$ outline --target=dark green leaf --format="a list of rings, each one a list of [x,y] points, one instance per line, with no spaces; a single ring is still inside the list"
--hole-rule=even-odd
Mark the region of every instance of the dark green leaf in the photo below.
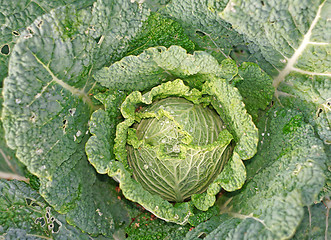
[[[91,112],[94,107],[89,95],[89,90],[95,85],[90,76],[94,69],[100,67],[110,60],[110,55],[121,54],[125,49],[118,51],[118,45],[127,44],[129,39],[133,37],[138,30],[137,26],[146,18],[146,11],[135,13],[139,6],[135,3],[125,2],[125,4],[98,1],[94,6],[93,10],[76,10],[75,6],[62,7],[37,19],[30,27],[30,31],[21,32],[20,41],[15,45],[10,63],[11,70],[4,84],[4,98],[3,121],[6,132],[6,139],[10,147],[17,150],[16,155],[27,167],[30,172],[38,176],[41,182],[40,193],[56,210],[66,214],[67,221],[85,231],[95,235],[100,234],[111,236],[117,227],[118,222],[127,222],[126,210],[119,205],[116,209],[111,207],[116,201],[109,182],[101,182],[91,165],[89,165],[84,152],[85,142],[88,135],[88,122]],[[132,18],[122,18],[117,21],[103,21],[122,14]],[[116,34],[126,34],[127,38],[116,40]],[[118,220],[115,211],[121,210],[123,215]],[[109,56],[104,55],[105,51],[109,52]],[[98,42],[94,39],[101,36]],[[139,16],[141,21],[136,21]]]
[[[60,215],[45,202],[39,194],[39,193],[32,189],[25,183],[14,180],[12,181],[0,180],[0,237],[4,237],[4,239],[90,239],[90,237],[67,223],[64,215]]]
[[[297,230],[296,234],[293,236],[293,240],[306,240],[310,239],[323,240],[328,239],[331,235],[331,230],[330,225],[331,227],[330,206],[330,200],[325,198],[325,202],[316,204],[309,207],[305,207],[304,217],[300,225]]]

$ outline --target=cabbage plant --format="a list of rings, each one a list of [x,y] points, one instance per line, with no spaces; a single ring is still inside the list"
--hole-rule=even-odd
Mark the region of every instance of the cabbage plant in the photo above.
[[[113,94],[103,93],[97,96],[105,104],[105,110],[100,109],[93,113],[90,122],[90,131],[93,135],[86,144],[86,152],[92,165],[101,173],[106,173],[118,181],[125,197],[140,204],[158,217],[168,221],[185,224],[193,213],[192,207],[205,211],[215,204],[215,196],[222,188],[228,191],[234,191],[241,188],[246,178],[246,170],[242,161],[251,158],[257,151],[258,131],[246,110],[239,91],[228,83],[223,77],[230,73],[236,75],[234,61],[226,60],[219,65],[215,58],[204,52],[196,52],[192,55],[186,53],[184,48],[173,46],[168,49],[162,47],[146,49],[141,55],[126,57],[109,68],[102,69],[94,78],[106,87],[115,79],[134,77],[138,80],[149,78],[156,83],[160,77],[157,73],[163,70],[169,72],[173,78],[181,78],[162,83],[154,87],[143,86],[147,92],[134,91],[127,96],[121,105],[121,113],[124,119],[116,126],[116,137],[113,145],[102,121],[112,122],[112,109],[108,110],[109,99],[113,99]],[[144,69],[154,66],[145,72],[138,74],[142,65]],[[114,155],[113,159],[109,156]]]
[[[330,32],[330,0],[288,0],[272,1],[250,0],[91,0],[36,1],[2,0],[0,6],[0,104],[1,111],[0,134],[0,239],[202,239],[327,239],[331,234],[329,211],[331,186],[330,145],[330,104]]]

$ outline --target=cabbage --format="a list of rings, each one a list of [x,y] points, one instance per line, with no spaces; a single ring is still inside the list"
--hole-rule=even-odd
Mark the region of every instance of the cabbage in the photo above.
[[[199,104],[194,104],[183,98],[178,98],[170,97],[155,102],[150,106],[143,110],[143,114],[147,113],[155,116],[142,119],[136,127],[130,129],[128,143],[133,145],[128,145],[128,161],[133,171],[135,179],[142,184],[145,189],[154,194],[158,194],[163,198],[169,201],[180,202],[189,199],[191,195],[204,192],[221,171],[234,150],[230,143],[233,137],[226,129],[221,119],[214,110]]]

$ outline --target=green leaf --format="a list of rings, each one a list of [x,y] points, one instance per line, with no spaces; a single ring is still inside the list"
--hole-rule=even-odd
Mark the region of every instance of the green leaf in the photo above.
[[[196,74],[207,74],[219,72],[218,63],[211,55],[204,52],[195,52],[193,55],[187,54],[186,50],[178,46],[172,46],[168,49],[161,47],[148,49],[138,56],[129,56],[124,58],[120,61],[115,63],[108,68],[103,68],[94,75],[95,80],[99,82],[104,86],[111,89],[115,89],[131,91],[136,90],[142,91],[148,89],[161,83],[176,78],[184,78]],[[140,80],[144,78],[144,82]]]
[[[331,223],[331,219],[329,214],[330,208],[330,200],[326,198],[324,203],[320,203],[307,207],[305,207],[304,216],[302,221],[295,234],[292,239],[294,240],[311,239],[327,239],[331,234],[331,229],[330,227]]]
[[[221,187],[226,191],[231,192],[237,190],[241,188],[245,182],[246,178],[246,170],[245,166],[237,153],[234,153],[232,157],[226,165],[224,169],[221,173],[216,181],[220,183]]]
[[[172,45],[178,45],[184,48],[189,52],[193,52],[195,47],[193,42],[186,36],[181,25],[174,21],[168,18],[166,18],[157,13],[152,13],[145,22],[142,28],[139,33],[134,40],[130,42],[130,46],[128,51],[128,55],[137,55],[142,53],[146,49],[151,47],[162,46],[169,47]]]
[[[99,109],[93,113],[89,122],[89,127],[90,133],[94,136],[91,136],[87,144],[85,149],[90,163],[94,166],[98,173],[103,174],[107,173],[107,166],[110,160],[114,160],[115,158],[113,151],[114,141],[114,137],[116,133],[116,126],[123,120],[121,116],[120,107],[126,96],[125,92],[115,91],[113,92],[109,91],[104,93],[100,93],[95,96],[98,100],[104,104],[106,110]],[[97,148],[93,146],[98,146]]]
[[[11,150],[7,145],[5,139],[5,134],[2,122],[0,120],[0,178],[13,179],[13,178],[23,180],[28,180],[24,178],[24,165],[19,162],[15,155],[15,151]],[[3,97],[2,96],[1,91],[0,93],[0,110],[2,110]],[[0,91],[2,90],[0,87]]]
[[[241,95],[246,106],[247,111],[252,117],[255,123],[257,121],[259,113],[267,108],[271,101],[275,91],[274,87],[272,85],[272,78],[262,71],[258,65],[253,63],[242,63],[239,69],[238,77],[233,81],[234,86],[238,89]]]
[[[105,56],[104,52],[120,54],[126,49],[118,50],[118,45],[128,45],[128,40],[115,40],[118,33],[128,34],[129,39],[134,37],[139,28],[137,28],[146,17],[146,12],[134,14],[131,18],[111,22],[99,19],[102,14],[108,19],[121,14],[130,16],[140,6],[128,2],[124,4],[98,1],[92,9],[83,10],[76,10],[75,6],[62,7],[39,18],[30,26],[30,32],[21,33],[20,39],[15,46],[10,62],[10,72],[4,83],[4,97],[3,122],[6,133],[6,139],[10,147],[16,150],[16,155],[27,167],[30,172],[39,177],[41,182],[40,193],[58,212],[66,213],[67,221],[85,231],[94,235],[99,234],[111,236],[121,221],[128,223],[125,209],[122,210],[124,220],[117,218],[111,205],[116,202],[110,189],[112,188],[108,181],[101,181],[91,165],[87,161],[84,149],[88,134],[88,122],[91,111],[95,108],[89,96],[89,90],[93,90],[94,82],[91,77],[93,70],[99,68],[109,61],[109,56]],[[115,210],[121,209],[120,204]],[[136,20],[140,15],[140,21]]]
[[[64,215],[60,215],[43,200],[39,193],[32,189],[28,184],[14,180],[10,181],[0,180],[0,237],[4,237],[4,239],[39,239],[43,238],[48,239],[91,239],[86,233],[82,233],[79,229],[75,228],[67,223]]]
[[[189,225],[182,226],[174,223],[169,223],[157,218],[151,213],[145,211],[139,215],[133,218],[131,224],[126,229],[127,234],[128,236],[127,240],[145,240],[164,239],[181,240],[186,234],[189,231],[190,227]]]
[[[233,29],[230,24],[220,18],[217,11],[219,11],[226,6],[226,1],[206,1],[202,0],[192,1],[172,0],[165,6],[159,10],[160,13],[175,20],[181,24],[185,30],[186,34],[197,44],[196,50],[205,50],[220,61],[228,57],[234,46],[244,44],[244,38]]]
[[[278,71],[273,80],[273,85],[276,89],[276,97],[282,97],[282,99],[290,97],[296,97],[307,102],[307,106],[311,103],[315,104],[315,108],[314,112],[317,112],[320,104],[328,105],[330,96],[330,81],[331,77],[330,68],[331,61],[329,52],[331,51],[331,44],[330,40],[331,24],[328,18],[331,6],[331,2],[327,0],[319,1],[308,0],[299,3],[294,0],[289,1],[275,2],[252,0],[248,1],[232,0],[220,14],[227,21],[231,23],[236,30],[245,35],[248,40],[254,42],[260,49],[265,59],[271,63]],[[315,123],[313,119],[315,114],[311,111],[307,116],[326,144],[330,141],[326,136],[330,128],[330,117],[322,116],[320,120]],[[254,15],[252,9],[248,6],[254,6]]]
[[[149,10],[141,4],[133,3],[127,0],[116,1],[110,0],[98,0],[94,5],[91,13],[93,17],[90,22],[84,23],[89,26],[86,30],[92,37],[97,44],[93,44],[89,49],[93,52],[97,52],[98,60],[94,62],[94,69],[98,69],[104,67],[105,63],[109,64],[119,60],[133,50],[131,46],[140,36],[140,32],[143,31],[145,22],[147,21],[150,14]]]
[[[293,0],[289,1],[273,2],[252,0],[248,1],[230,0],[226,7],[221,13],[222,18],[231,23],[236,30],[245,35],[247,39],[257,44],[266,60],[273,64],[275,68],[279,69],[279,73],[273,82],[276,88],[285,78],[292,71],[318,75],[328,74],[328,66],[330,66],[330,59],[327,53],[330,49],[330,31],[331,23],[327,20],[330,7],[330,2],[326,0],[320,1],[307,0],[299,3]],[[250,6],[254,6],[254,10]]]
[[[234,88],[228,84],[227,84],[225,80],[219,79],[214,77],[210,77],[210,79],[203,87],[203,92],[212,96],[211,104],[221,117],[226,124],[230,132],[234,137],[237,144],[234,150],[243,160],[251,158],[255,155],[258,141],[258,131],[253,122],[251,116],[247,112],[243,103],[238,89]]]
[[[204,222],[216,215],[218,215],[219,211],[219,209],[218,207],[214,205],[214,206],[210,208],[206,211],[202,211],[197,209],[193,209],[193,215],[191,215],[188,221],[191,224],[189,225],[195,226],[199,225],[199,224]],[[218,190],[217,194],[219,192]]]
[[[279,86],[279,90],[281,94],[278,98],[285,104],[290,105],[301,110],[305,112],[305,116],[310,123],[314,126],[317,132],[326,145],[330,145],[331,143],[330,135],[331,119],[330,110],[331,102],[329,93],[331,88],[331,79],[323,76],[314,76],[304,75],[296,73],[291,73],[286,79],[286,83]]]
[[[1,2],[0,9],[0,77],[0,87],[2,84],[2,80],[7,76],[8,70],[8,60],[10,55],[13,50],[14,45],[20,36],[31,23],[38,17],[50,12],[51,10],[64,5],[73,4],[78,8],[89,6],[93,3],[93,0],[85,0],[81,1],[77,0],[53,1],[23,1],[17,0],[13,1],[9,0],[5,0]]]
[[[185,32],[196,45],[195,50],[203,50],[209,53],[213,56],[220,62],[225,59],[230,57],[236,61],[238,65],[246,61],[255,62],[259,62],[260,67],[268,72],[272,73],[276,72],[273,66],[264,59],[259,49],[251,42],[247,42],[244,36],[240,34],[227,22],[220,17],[218,13],[225,8],[228,1],[210,0],[183,1],[179,0],[167,1],[159,1],[156,5],[153,0],[145,1],[148,7],[156,11],[154,6],[158,6],[158,12],[177,21],[184,28]],[[245,56],[241,56],[243,51],[242,49],[245,49]],[[247,44],[250,50],[246,50],[248,48]]]
[[[191,239],[205,233],[207,239],[240,239],[244,237],[251,239],[261,238],[270,239],[283,239],[291,237],[301,222],[304,212],[303,207],[311,204],[318,199],[319,192],[324,185],[325,179],[324,171],[327,160],[322,141],[315,136],[312,126],[304,122],[302,117],[300,124],[298,122],[295,128],[288,127],[292,119],[296,119],[303,114],[292,109],[286,109],[279,107],[273,107],[259,123],[260,135],[260,144],[258,152],[247,164],[247,182],[241,190],[228,194],[222,195],[219,200],[221,215],[202,224],[188,234],[186,239]]]

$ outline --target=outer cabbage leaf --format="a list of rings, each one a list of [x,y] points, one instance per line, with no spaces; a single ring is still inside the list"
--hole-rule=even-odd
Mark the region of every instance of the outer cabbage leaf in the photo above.
[[[7,76],[8,70],[8,60],[11,53],[14,45],[23,31],[27,27],[38,17],[46,13],[49,13],[51,10],[63,5],[74,4],[78,8],[79,8],[93,4],[93,0],[88,0],[80,1],[76,0],[54,1],[20,1],[2,0],[0,6],[0,73],[0,87],[2,84],[2,80]]]
[[[198,74],[216,74],[219,66],[217,60],[205,52],[195,52],[193,55],[187,54],[186,50],[177,46],[173,46],[168,49],[164,47],[152,48],[146,50],[138,56],[128,56],[110,66],[109,68],[103,68],[94,75],[95,80],[104,86],[111,89],[113,88],[117,89],[130,91],[135,90],[145,90],[155,86],[165,81],[177,78],[183,78]],[[140,80],[144,78],[144,82]]]
[[[133,218],[131,225],[126,228],[127,236],[127,240],[146,240],[161,239],[182,240],[191,227],[189,224],[184,226],[173,223],[167,222],[157,218],[154,215],[147,211],[144,212]]]
[[[148,7],[156,11],[155,6],[158,6],[158,12],[173,19],[182,25],[185,31],[190,38],[196,45],[195,50],[203,50],[211,54],[220,62],[225,59],[230,57],[235,60],[239,64],[246,61],[255,62],[259,62],[260,67],[267,71],[274,74],[275,70],[271,64],[267,62],[261,54],[260,50],[252,42],[248,42],[244,35],[239,34],[229,23],[225,21],[219,16],[218,12],[224,9],[228,1],[212,0],[204,1],[206,0],[184,0],[158,1],[157,5],[154,1],[147,0],[146,3]],[[247,44],[249,47],[249,52],[247,49]]]
[[[327,106],[328,110],[330,103],[330,85],[331,75],[330,71],[331,61],[330,55],[331,47],[331,23],[329,20],[329,14],[331,7],[331,2],[328,0],[319,1],[311,0],[297,2],[296,0],[276,2],[252,0],[248,1],[235,0],[231,0],[220,14],[223,19],[231,23],[235,29],[246,37],[250,41],[254,42],[260,49],[266,60],[271,63],[278,72],[273,81],[273,86],[277,89],[276,93],[276,97],[282,97],[282,99],[290,98],[290,101],[296,101],[291,98],[298,98],[296,102],[305,101],[299,105],[304,112],[306,107],[312,110],[305,115],[310,122],[315,128],[325,144],[330,144],[330,117],[327,110],[322,109],[321,105]],[[315,115],[321,108],[323,113],[316,120]]]
[[[61,239],[91,239],[90,236],[80,231],[67,223],[64,215],[59,214],[44,201],[37,191],[33,190],[30,186],[25,183],[14,180],[12,181],[0,180],[0,236],[4,239],[40,239],[44,238]]]
[[[258,131],[253,122],[251,116],[247,112],[241,96],[239,92],[236,88],[230,86],[225,80],[220,79],[216,79],[211,78],[203,87],[203,93],[213,96],[211,104],[225,122],[230,132],[234,137],[237,144],[234,151],[237,152],[242,160],[249,159],[255,155],[258,142]]]
[[[309,239],[328,239],[329,236],[331,236],[331,228],[329,227],[331,224],[331,219],[329,214],[330,208],[330,199],[325,199],[323,203],[316,204],[309,207],[305,207],[304,217],[301,223],[292,239],[294,240]]]
[[[272,78],[265,73],[264,74],[257,64],[243,62],[238,69],[238,75],[232,82],[239,91],[241,95],[246,106],[247,111],[253,118],[254,122],[258,122],[258,116],[260,115],[261,111],[265,110],[272,100],[275,90],[275,89],[272,85]]]
[[[59,213],[66,213],[67,221],[85,231],[94,234],[112,235],[118,223],[128,220],[123,208],[123,216],[114,223],[113,218],[117,218],[115,211],[110,206],[113,201],[109,183],[100,181],[94,170],[88,163],[84,150],[86,139],[88,135],[87,123],[94,105],[88,94],[95,84],[91,77],[94,70],[111,61],[103,52],[107,52],[111,55],[122,54],[128,47],[118,50],[119,45],[127,46],[130,40],[136,36],[148,15],[148,11],[140,8],[138,4],[129,2],[97,1],[92,9],[83,10],[76,10],[76,6],[61,7],[39,18],[29,27],[29,31],[22,32],[20,38],[11,53],[9,76],[5,79],[3,93],[4,97],[3,122],[6,134],[6,139],[10,147],[16,150],[17,157],[27,166],[28,170],[39,177],[41,181],[40,193]],[[133,16],[132,18],[109,21],[104,21],[103,16],[107,19],[112,19],[121,14]],[[127,38],[121,39],[116,38],[118,33],[123,34]]]
[[[134,40],[130,42],[128,54],[137,55],[142,53],[146,49],[150,47],[157,46],[162,46],[169,47],[172,45],[179,45],[185,49],[189,52],[193,51],[195,47],[194,43],[191,41],[185,33],[181,25],[175,21],[169,18],[167,18],[157,13],[151,13],[151,14],[146,21],[143,26],[139,33]]]
[[[179,0],[173,0],[159,10],[159,12],[174,19],[180,23],[193,41],[197,43],[198,47],[198,50],[204,50],[212,55],[220,61],[228,58],[234,46],[240,45],[245,43],[242,35],[238,34],[231,26],[231,25],[218,16],[217,11],[223,10],[226,5],[226,1],[210,1],[198,0],[194,1],[188,0],[183,1]]]
[[[7,145],[5,139],[3,126],[1,120],[0,122],[0,178],[11,179],[16,179],[28,181],[28,179],[24,177],[24,165],[19,162],[15,155],[15,151],[11,150]],[[3,100],[2,96],[0,94],[0,110],[2,110],[2,106]]]
[[[325,165],[328,159],[324,152],[323,142],[315,136],[313,127],[303,121],[303,113],[290,109],[285,109],[281,107],[275,107],[270,109],[267,115],[261,119],[258,126],[260,130],[260,145],[257,154],[247,163],[247,182],[242,189],[234,193],[222,195],[219,202],[221,210],[221,215],[203,223],[186,235],[186,239],[193,239],[202,234],[207,235],[205,239],[241,239],[245,238],[252,239],[262,238],[267,239],[287,239],[293,236],[303,217],[304,213],[303,207],[311,204],[318,199],[319,192],[323,187],[326,176],[324,175]]]

